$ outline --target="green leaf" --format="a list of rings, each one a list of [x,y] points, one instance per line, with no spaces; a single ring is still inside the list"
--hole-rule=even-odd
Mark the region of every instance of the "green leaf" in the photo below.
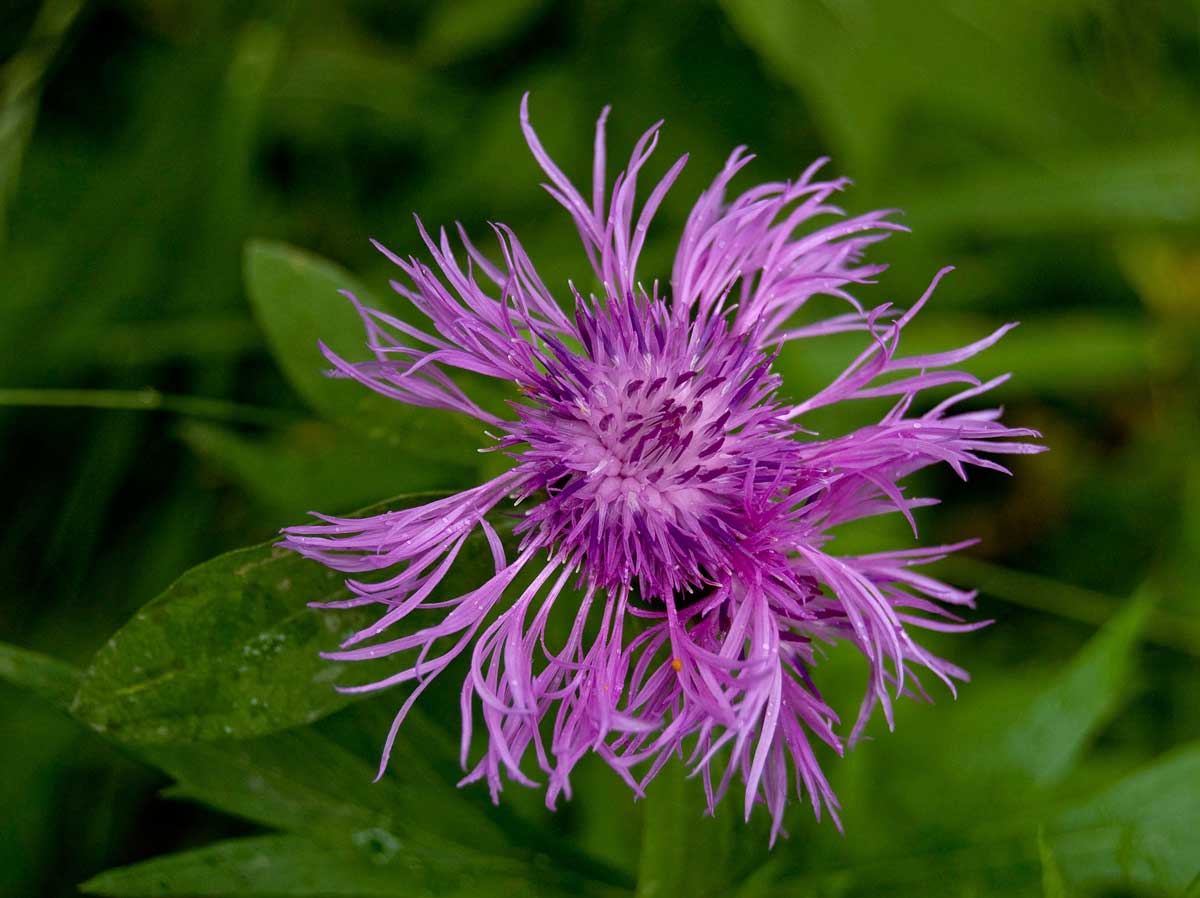
[[[1002,748],[1007,761],[1041,786],[1049,786],[1061,780],[1070,770],[1091,736],[1116,713],[1128,695],[1134,664],[1134,654],[1147,620],[1152,602],[1149,592],[1142,592],[1115,618],[1105,625],[1039,695],[1007,733]]]
[[[136,746],[135,756],[177,780],[166,792],[170,797],[189,799],[270,827],[307,833],[316,838],[359,832],[407,833],[408,838],[460,841],[480,851],[501,852],[509,848],[509,839],[478,807],[436,773],[429,761],[429,725],[413,710],[407,730],[394,745],[389,773],[377,783],[374,768],[324,735],[306,727],[246,741]],[[50,657],[0,643],[0,677],[43,696],[65,710],[79,685],[80,670]],[[419,749],[407,737],[415,731],[426,736]]]
[[[1200,743],[1192,743],[1129,776],[1104,791],[1063,811],[1053,822],[1051,842],[1066,880],[1077,886],[1088,884],[1124,884],[1180,892],[1189,886],[1197,872],[1197,835],[1200,823]]]
[[[689,780],[683,762],[673,758],[648,787],[643,818],[642,852],[637,877],[636,898],[672,898],[685,895],[699,897],[720,894],[732,878],[733,827],[742,826],[732,800],[719,809],[716,817],[707,816],[703,789],[696,780]]]
[[[68,708],[78,686],[80,673],[77,669],[57,659],[0,642],[0,678],[27,689],[63,709]]]
[[[178,781],[165,793],[172,797],[190,799],[267,826],[306,833],[320,840],[353,832],[381,831],[399,837],[458,841],[481,851],[501,852],[509,845],[499,828],[461,793],[434,772],[427,759],[403,734],[395,747],[389,773],[376,784],[374,767],[310,727],[245,741],[138,747],[138,755]]]
[[[105,872],[79,886],[84,892],[120,898],[166,898],[171,895],[192,898],[282,898],[288,896],[323,898],[393,898],[403,895],[473,896],[551,896],[577,894],[565,886],[572,878],[553,870],[535,868],[522,862],[481,856],[460,847],[446,852],[416,848],[383,832],[365,831],[351,835],[347,846],[336,848],[300,835],[272,835],[227,841]]]
[[[413,407],[384,397],[351,380],[326,377],[326,371],[330,366],[317,347],[320,340],[344,358],[359,359],[366,354],[364,328],[356,310],[338,291],[347,290],[368,304],[378,304],[355,278],[332,263],[285,244],[255,241],[246,246],[244,265],[249,296],[272,353],[290,383],[315,411],[328,419],[425,459],[448,460],[471,466],[477,463],[481,429],[464,416],[446,411]]]
[[[72,711],[94,729],[127,742],[168,742],[250,737],[313,721],[353,700],[332,690],[333,684],[342,680],[347,667],[320,659],[317,652],[332,648],[370,618],[352,611],[321,611],[306,607],[307,602],[327,600],[344,595],[341,574],[269,543],[221,555],[192,569],[146,605],[102,647],[85,673]],[[491,555],[482,536],[470,538],[441,588],[462,591],[481,582],[491,570]],[[365,516],[428,497],[409,495],[358,513]],[[377,665],[388,661],[355,664],[354,682],[366,682]]]

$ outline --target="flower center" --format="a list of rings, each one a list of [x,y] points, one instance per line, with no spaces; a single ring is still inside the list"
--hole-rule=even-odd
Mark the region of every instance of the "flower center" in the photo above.
[[[590,390],[593,402],[580,408],[581,416],[569,425],[575,434],[578,456],[567,463],[595,483],[595,497],[603,502],[623,501],[633,508],[687,516],[704,509],[703,485],[729,471],[729,458],[722,452],[729,413],[718,416],[713,411],[721,384],[719,377],[698,383],[695,371],[677,376],[631,377],[619,380],[615,386],[597,385]]]
[[[530,482],[545,489],[548,499],[529,512],[520,529],[587,567],[591,581],[610,589],[636,581],[644,598],[655,598],[697,586],[730,569],[739,543],[746,537],[747,468],[751,487],[767,483],[778,469],[772,447],[789,442],[772,422],[771,409],[755,386],[770,387],[745,372],[686,370],[664,373],[662,360],[656,365],[596,366],[589,371],[589,386],[551,407],[523,408],[524,440],[530,448],[518,457],[536,474]]]

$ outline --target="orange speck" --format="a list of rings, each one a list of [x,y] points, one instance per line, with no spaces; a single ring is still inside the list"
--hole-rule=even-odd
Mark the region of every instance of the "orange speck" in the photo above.
[[[682,661],[678,658],[674,658],[671,662],[672,668],[677,672],[681,671],[682,666]]]

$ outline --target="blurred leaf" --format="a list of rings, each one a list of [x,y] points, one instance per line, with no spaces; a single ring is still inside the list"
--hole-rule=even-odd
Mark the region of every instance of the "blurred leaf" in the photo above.
[[[1198,867],[1197,838],[1200,824],[1200,744],[1192,743],[1133,773],[1106,790],[1063,811],[1054,821],[1050,841],[1067,882],[1077,885],[1125,884],[1180,892],[1190,885]]]
[[[1027,150],[1066,139],[1096,105],[1093,95],[1050,49],[1062,20],[1052,5],[1015,2],[1004,4],[934,2],[924,5],[919,16],[905,5],[881,0],[725,0],[723,5],[736,29],[776,72],[807,99],[829,131],[837,153],[846,155],[860,178],[881,176],[885,158],[896,149],[895,137],[912,114],[923,113],[952,118],[961,128],[970,125]]]
[[[724,0],[723,5],[736,29],[769,66],[808,100],[836,153],[868,187],[887,183],[894,203],[898,193],[890,157],[908,150],[909,132],[936,134],[935,149],[920,146],[922,158],[905,166],[910,176],[898,186],[900,201],[915,226],[1021,235],[1187,225],[1200,218],[1200,149],[1194,141],[1172,139],[1193,132],[1191,105],[1149,104],[1138,110],[1089,84],[1079,63],[1061,49],[1067,40],[1079,46],[1096,39],[1076,3],[1011,2],[1004,4],[942,0],[924,5],[919,16],[904,5],[881,0]],[[1138,146],[1128,141],[1135,123],[1156,142]],[[1104,23],[1099,30],[1121,32],[1121,25]],[[1090,25],[1108,18],[1096,9]],[[1159,127],[1145,127],[1153,115]]]
[[[104,791],[100,784],[113,777],[116,758],[105,757],[97,770],[95,757],[82,740],[79,725],[62,713],[65,681],[58,680],[63,671],[46,669],[59,664],[41,656],[19,659],[15,666],[10,655],[0,659],[0,679],[9,680],[18,688],[12,689],[0,681],[0,731],[8,736],[0,750],[4,773],[0,778],[0,804],[7,810],[0,826],[0,896],[19,898],[54,893],[44,887],[48,871],[70,865],[81,856],[94,856],[90,846],[72,842],[69,855],[61,851],[65,835],[74,828],[63,816],[72,806],[87,810],[89,819],[107,823],[120,814],[115,802],[109,806],[95,804]],[[92,768],[85,777],[80,767],[89,761]],[[64,801],[69,793],[71,805]]]
[[[924,185],[903,201],[909,218],[915,227],[952,230],[967,227],[988,233],[1023,236],[1041,233],[1076,233],[1103,230],[1124,232],[1136,228],[1191,225],[1200,219],[1200,143],[1193,141],[1158,143],[1118,150],[1087,147],[1043,161],[1038,165],[1004,163],[974,170],[968,175],[938,184],[936,191]]]
[[[985,594],[1015,604],[1097,627],[1102,626],[1118,615],[1123,605],[1122,601],[1109,595],[1033,573],[1008,568],[966,555],[956,554],[938,562],[936,568],[940,575],[951,580],[973,584]],[[1190,615],[1171,613],[1158,608],[1151,608],[1145,630],[1146,640],[1200,657],[1200,623]]]
[[[1014,834],[1028,831],[1030,809],[1028,804],[1007,812],[1001,802],[979,809],[977,813],[994,815],[999,826],[994,836],[964,844],[953,837],[913,843],[897,832],[895,844],[868,844],[832,862],[824,859],[802,874],[781,880],[769,894],[778,898],[792,898],[828,894],[872,896],[883,895],[960,896],[964,894],[1034,894],[1027,889],[1040,876],[1045,896],[1061,886],[1063,894],[1124,894],[1121,888],[1147,889],[1153,894],[1178,894],[1190,885],[1197,869],[1196,836],[1200,823],[1200,743],[1192,743],[1129,775],[1119,782],[1074,802],[1050,816],[1036,844]],[[967,887],[979,882],[991,882],[992,888]],[[921,778],[921,771],[908,771],[912,777]]]
[[[688,778],[684,762],[674,757],[648,786],[643,817],[642,850],[637,879],[636,898],[672,898],[685,895],[705,898],[723,893],[733,874],[731,868],[734,828],[742,825],[732,802],[720,809],[716,817],[707,816],[704,793],[699,782]]]
[[[165,411],[188,416],[269,426],[290,423],[295,420],[295,415],[287,411],[245,405],[218,398],[164,394],[152,388],[138,390],[0,389],[0,406],[91,408],[116,410]]]
[[[102,365],[121,368],[140,367],[177,361],[219,360],[248,355],[262,347],[262,333],[248,314],[210,315],[114,324],[99,327],[94,336],[97,361]]]
[[[783,858],[778,855],[774,855],[742,882],[732,894],[732,898],[778,898],[777,882],[784,862]]]
[[[0,247],[5,243],[8,202],[16,187],[25,150],[33,131],[40,96],[42,80],[68,32],[84,5],[83,0],[47,0],[42,4],[34,25],[22,48],[0,68]]]
[[[459,134],[455,125],[466,108],[463,92],[442,84],[433,74],[373,40],[345,41],[343,34],[325,35],[327,43],[316,41],[296,47],[293,55],[283,63],[272,111],[295,130],[318,133],[328,139],[333,122],[344,128],[346,122],[331,115],[348,106],[367,110],[374,114],[365,121],[383,133],[435,139],[440,147]],[[437,115],[429,115],[431,108],[442,111]]]
[[[196,203],[184,255],[179,264],[193,275],[179,282],[172,305],[175,311],[194,310],[197,314],[240,304],[238,254],[251,226],[251,214],[258,202],[258,183],[253,176],[260,124],[267,88],[282,52],[285,37],[282,27],[268,20],[252,20],[241,26],[234,35],[220,86],[219,99],[202,146],[204,168],[201,178],[204,188]],[[195,374],[202,384],[227,382],[228,373],[206,365]],[[274,12],[284,18],[292,6],[277,6]]]
[[[37,204],[65,196],[67,203],[36,228],[13,236],[29,243],[9,272],[4,303],[0,304],[0,338],[5,342],[0,364],[6,382],[63,383],[92,363],[96,328],[119,317],[132,317],[147,307],[162,306],[180,277],[173,252],[164,252],[179,236],[180,219],[194,220],[194,193],[203,187],[196,147],[205,145],[214,81],[223,74],[221,44],[194,42],[185,52],[147,57],[132,111],[122,110],[123,136],[114,148],[97,155],[92,147],[88,162],[73,185],[59,186],[61,160],[41,163],[54,172]],[[164,114],[164,109],[186,110],[186,114]],[[22,351],[36,342],[38,353]],[[31,182],[29,165],[22,183]]]
[[[71,666],[54,658],[0,642],[0,678],[25,688],[65,710],[70,704],[78,685],[80,672]]]
[[[1145,304],[1161,319],[1180,328],[1174,336],[1183,335],[1200,325],[1200,245],[1193,239],[1171,239],[1159,233],[1152,236],[1134,235],[1118,238],[1115,243],[1116,258],[1124,276]]]
[[[1178,364],[1143,321],[1090,314],[1065,313],[1026,320],[1000,342],[969,362],[969,370],[981,380],[1009,372],[1014,376],[991,395],[999,402],[1014,396],[1046,395],[1057,396],[1093,395],[1104,391],[1137,389],[1155,374]],[[808,340],[784,348],[775,367],[784,375],[788,396],[807,396],[831,381],[867,342]],[[902,334],[901,354],[916,355],[965,346],[992,331],[1001,322],[960,315],[931,313],[914,321]]]
[[[546,5],[546,0],[509,0],[500,4],[489,0],[454,0],[437,4],[431,7],[431,16],[420,50],[422,56],[431,64],[440,65],[466,57],[507,40],[529,22]]]
[[[1152,603],[1151,594],[1144,592],[1128,604],[1120,614],[1104,626],[1038,696],[1033,703],[1007,731],[1002,750],[1008,762],[1027,775],[1039,786],[1049,786],[1059,781],[1067,774],[1089,738],[1112,717],[1127,698],[1134,665],[1134,654],[1147,620]]]
[[[352,359],[364,355],[366,339],[363,324],[354,308],[338,291],[347,290],[366,303],[374,304],[373,298],[353,277],[331,263],[284,244],[255,241],[246,246],[245,275],[251,300],[272,352],[293,387],[321,415],[425,459],[448,460],[468,465],[479,459],[473,448],[479,441],[481,430],[461,415],[437,409],[417,408],[386,398],[353,381],[325,376],[329,365],[318,349],[319,340],[343,357]]]
[[[446,466],[409,464],[403,453],[320,422],[303,422],[283,432],[260,438],[245,436],[230,429],[193,420],[182,426],[181,435],[192,448],[224,469],[249,493],[286,520],[314,509],[336,514],[364,505],[381,494],[449,487],[470,479],[468,469]]]
[[[102,873],[79,887],[86,892],[120,898],[235,898],[301,896],[313,898],[393,898],[399,895],[479,896],[576,895],[560,884],[566,877],[552,870],[534,869],[520,862],[483,857],[458,848],[446,853],[417,849],[382,832],[366,832],[351,837],[354,844],[338,849],[299,835],[271,835],[228,841]]]
[[[1062,874],[1053,851],[1046,839],[1044,829],[1039,827],[1038,834],[1038,847],[1042,868],[1042,898],[1069,898],[1069,894]]]
[[[1196,876],[1182,894],[1181,898],[1197,898],[1200,894],[1200,872],[1198,872]]]
[[[1006,372],[1015,376],[995,393],[1001,400],[1012,395],[1027,396],[1031,394],[1066,395],[1088,394],[1106,390],[1135,388],[1170,361],[1155,343],[1152,332],[1140,322],[1091,315],[1065,314],[1028,320],[971,363],[971,372],[982,379]],[[934,346],[942,350],[967,344],[993,329],[996,323],[966,320],[944,315],[935,320],[915,323],[913,338],[905,343],[904,354],[919,354]]]
[[[583,756],[571,773],[572,799],[570,809],[574,826],[569,838],[575,848],[610,864],[627,873],[631,883],[638,865],[642,846],[642,812],[645,806],[597,754]]]
[[[305,607],[308,602],[333,599],[344,594],[341,574],[269,543],[225,554],[193,568],[143,608],[102,647],[87,670],[73,706],[74,713],[92,727],[117,739],[135,742],[169,742],[255,736],[315,720],[352,700],[330,688],[347,667],[320,659],[317,652],[331,648],[366,622],[368,617],[352,611],[320,611]],[[481,536],[465,546],[443,588],[450,589],[468,579],[475,586],[490,572],[491,556]],[[409,496],[362,511],[361,515],[377,513],[418,496]],[[357,676],[366,676],[373,663],[360,664]]]
[[[148,421],[137,415],[102,415],[76,426],[88,435],[77,469],[64,477],[70,486],[60,502],[56,521],[45,546],[41,562],[43,572],[43,590],[70,598],[78,596],[94,558],[103,545],[104,522],[119,493],[120,487],[129,466],[136,464],[138,440]]]
[[[306,728],[239,742],[140,747],[137,754],[178,780],[167,792],[170,797],[191,799],[267,826],[308,833],[319,840],[348,833],[381,830],[396,837],[449,839],[485,851],[503,851],[509,843],[493,822],[457,790],[434,773],[425,758],[401,736],[389,774],[374,783],[375,769],[326,737]]]

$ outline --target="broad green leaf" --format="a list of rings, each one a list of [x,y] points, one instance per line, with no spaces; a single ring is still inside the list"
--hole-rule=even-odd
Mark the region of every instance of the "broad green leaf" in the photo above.
[[[520,862],[481,856],[460,847],[446,852],[416,848],[383,832],[368,830],[347,835],[349,844],[339,849],[300,835],[270,835],[228,841],[102,873],[79,887],[85,892],[117,898],[262,898],[395,898],[403,895],[474,896],[553,896],[581,894],[569,875]]]
[[[451,707],[436,707],[432,701],[420,704],[408,714],[391,753],[386,781],[394,776],[403,786],[438,781],[448,786],[438,793],[437,806],[427,801],[414,817],[439,832],[457,830],[451,839],[469,838],[474,848],[498,850],[491,837],[498,830],[515,850],[551,859],[555,865],[570,869],[589,879],[623,889],[633,889],[634,879],[626,857],[612,857],[599,846],[581,837],[580,815],[589,817],[598,803],[614,805],[607,813],[622,820],[634,832],[622,834],[635,846],[640,842],[633,794],[609,771],[602,790],[593,789],[596,779],[578,781],[572,773],[573,799],[555,813],[546,810],[541,790],[506,790],[497,806],[486,801],[487,790],[479,783],[458,790],[447,788],[460,781],[458,691],[454,686],[447,696]],[[396,705],[385,698],[358,703],[319,723],[319,729],[358,755],[374,758],[379,754],[381,738],[393,720]],[[444,807],[454,819],[458,813],[485,813],[485,825],[438,824],[433,820]],[[582,768],[598,769],[603,763],[595,756],[583,759]],[[614,785],[622,790],[617,801],[612,801]]]
[[[672,898],[685,895],[698,898],[721,894],[732,878],[733,828],[743,826],[733,800],[728,801],[719,809],[716,817],[707,817],[704,792],[699,781],[687,779],[687,770],[679,759],[672,759],[648,786],[643,816],[642,847],[636,894],[637,898]]]
[[[129,898],[136,896],[194,896],[198,898],[238,898],[242,896],[321,896],[327,898],[364,898],[395,895],[399,884],[392,869],[374,866],[345,851],[334,854],[319,843],[299,836],[274,835],[233,840],[108,871],[78,886],[82,892],[91,894]]]
[[[306,728],[240,741],[163,745],[139,745],[133,750],[138,758],[177,780],[167,795],[198,801],[217,809],[270,827],[321,835],[377,830],[465,842],[477,850],[503,851],[509,843],[495,823],[435,772],[429,761],[430,743],[427,737],[416,747],[407,736],[418,728],[428,737],[429,727],[414,710],[410,725],[394,746],[388,775],[376,783],[374,768],[324,735]],[[78,686],[81,671],[56,659],[0,642],[0,678],[45,697],[66,711]]]
[[[446,411],[413,407],[381,396],[354,381],[325,376],[330,366],[317,347],[320,340],[344,358],[358,361],[367,355],[363,323],[351,303],[338,292],[346,289],[366,303],[374,302],[369,293],[353,276],[329,262],[285,244],[257,241],[247,244],[245,256],[245,277],[253,308],[275,358],[292,386],[322,416],[411,453],[414,458],[446,460],[472,466],[478,458],[476,450],[481,444],[481,429],[461,415]]]
[[[1114,715],[1128,696],[1134,663],[1134,653],[1147,620],[1152,602],[1148,592],[1132,600],[1117,617],[1105,625],[1037,697],[1032,704],[1008,730],[1001,749],[1007,762],[1041,786],[1049,786],[1059,781],[1068,773],[1090,737]]]
[[[349,611],[321,611],[306,607],[306,603],[343,596],[342,575],[269,543],[225,554],[192,569],[145,606],[102,647],[87,670],[72,708],[75,714],[98,731],[128,742],[169,742],[251,737],[316,720],[352,700],[333,691],[334,682],[367,682],[372,673],[387,671],[387,661],[360,663],[351,675],[344,666],[320,659],[317,652],[330,649],[369,619]],[[442,587],[447,590],[476,586],[491,570],[491,555],[482,536],[468,541]],[[428,498],[412,494],[359,513],[365,515]]]
[[[405,454],[380,443],[318,421],[305,421],[280,433],[257,437],[241,434],[229,428],[190,420],[179,429],[184,440],[197,452],[223,469],[248,493],[286,520],[316,509],[326,513],[339,513],[368,504],[375,497],[409,491],[451,487],[472,481],[471,469],[446,465],[413,465]]]
[[[1077,887],[1082,885],[1121,884],[1180,892],[1190,885],[1200,865],[1197,835],[1200,829],[1200,744],[1192,743],[1137,771],[1106,790],[1063,811],[1053,822],[1050,840],[1066,881]]]
[[[54,658],[4,643],[0,643],[0,678],[27,689],[63,709],[69,706],[79,683],[79,671],[71,666]]]
[[[394,751],[389,773],[376,784],[374,767],[309,727],[245,741],[138,747],[138,755],[174,778],[178,782],[165,793],[173,797],[190,799],[267,826],[308,833],[319,840],[352,832],[383,831],[396,837],[458,841],[481,851],[504,851],[509,842],[494,823],[449,783],[437,776],[422,753],[403,734]]]

